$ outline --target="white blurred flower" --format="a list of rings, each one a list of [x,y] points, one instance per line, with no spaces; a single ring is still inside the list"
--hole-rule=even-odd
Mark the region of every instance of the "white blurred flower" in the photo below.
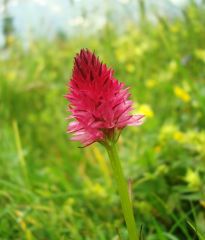
[[[43,6],[45,6],[49,3],[45,0],[32,0],[37,4]]]
[[[187,2],[187,0],[170,0],[170,2],[177,6],[182,6],[186,4]]]
[[[130,0],[120,0],[118,1],[122,4],[128,4]]]
[[[76,16],[78,17],[73,18],[68,21],[68,24],[72,26],[84,26],[88,25],[88,23],[85,18],[84,18],[81,16]]]
[[[50,8],[52,11],[53,12],[57,14],[58,14],[62,13],[62,9],[63,10],[61,6],[57,4],[52,4],[50,7]]]
[[[102,29],[106,24],[106,17],[104,16],[99,16],[97,19],[96,17],[95,24],[97,27],[97,29]]]
[[[13,1],[9,1],[9,6],[12,7],[17,7],[15,6],[19,5],[19,1],[17,0],[11,0]]]
[[[3,13],[5,11],[5,7],[2,5],[0,5],[0,13]]]

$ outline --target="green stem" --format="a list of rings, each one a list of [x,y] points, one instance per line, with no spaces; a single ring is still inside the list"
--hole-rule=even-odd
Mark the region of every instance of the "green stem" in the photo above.
[[[139,239],[138,234],[137,228],[135,222],[133,210],[130,198],[129,199],[128,189],[128,185],[124,177],[118,154],[116,147],[117,146],[113,143],[112,145],[108,146],[106,146],[113,170],[115,179],[117,184],[117,188],[120,196],[121,204],[124,216],[124,217],[127,227],[129,238],[131,240],[135,240]]]

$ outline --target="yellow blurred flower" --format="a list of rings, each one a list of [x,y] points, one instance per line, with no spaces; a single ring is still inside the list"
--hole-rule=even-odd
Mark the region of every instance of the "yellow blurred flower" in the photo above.
[[[66,204],[71,205],[69,206],[73,206],[75,202],[75,199],[71,197],[67,199]]]
[[[176,33],[178,33],[180,30],[180,25],[178,24],[172,24],[170,28],[171,32]]]
[[[174,132],[173,135],[174,140],[180,143],[183,142],[184,138],[184,136],[183,132],[177,130],[177,131]]]
[[[134,52],[137,57],[141,57],[143,54],[144,53],[143,49],[139,46],[140,47],[136,47],[134,50]]]
[[[198,172],[191,170],[193,169],[188,169],[186,174],[184,178],[184,179],[187,183],[189,188],[190,187],[193,190],[199,190],[201,186],[201,180],[199,175]]]
[[[142,44],[137,46],[137,47],[134,48],[134,52],[137,57],[141,57],[149,48],[149,44],[145,42],[143,43]]]
[[[96,183],[92,185],[90,189],[90,192],[93,194],[103,198],[107,196],[105,189],[100,185],[100,184]]]
[[[173,124],[166,124],[162,126],[161,130],[161,134],[166,135],[174,134],[172,133],[174,132],[177,130],[177,126]]]
[[[200,60],[204,62],[205,62],[205,49],[198,49],[196,50],[195,51],[195,56]]]
[[[134,64],[129,63],[129,64],[126,65],[126,68],[127,72],[132,73],[135,71],[135,67]]]
[[[123,49],[118,48],[117,50],[116,48],[115,55],[118,61],[123,63],[124,62],[126,61],[126,57],[125,53]]]
[[[145,83],[146,87],[151,89],[151,88],[155,87],[157,83],[156,80],[152,79],[148,79]]]
[[[205,143],[205,132],[203,131],[189,130],[184,134],[185,136],[183,142],[188,148],[198,152],[201,155],[205,156],[205,147],[204,149]]]
[[[176,61],[174,60],[173,60],[169,63],[168,68],[171,73],[176,73],[177,69],[178,69],[178,65]]]
[[[177,126],[173,124],[164,124],[166,125],[162,126],[159,136],[160,141],[163,142],[168,140],[173,139],[174,134],[179,131]]]
[[[184,143],[185,135],[186,134],[182,132],[177,128],[179,127],[173,124],[167,124],[163,126],[162,126],[159,137],[160,139],[160,141],[165,142],[170,140],[170,139],[175,141],[179,143]]]
[[[186,102],[186,103],[190,101],[191,99],[191,98],[188,92],[182,88],[178,86],[174,86],[174,92],[177,97],[184,102]]]
[[[146,104],[142,104],[142,106],[141,104],[137,110],[137,112],[138,112],[145,115],[146,117],[151,118],[154,116],[154,113],[150,105]]]
[[[6,75],[7,79],[13,81],[11,80],[15,80],[17,76],[17,73],[14,71],[8,71]]]
[[[90,179],[86,179],[86,182],[85,180],[86,185],[85,194],[91,196],[95,196],[99,197],[104,198],[107,196],[106,190],[98,183],[94,183],[89,180]]]

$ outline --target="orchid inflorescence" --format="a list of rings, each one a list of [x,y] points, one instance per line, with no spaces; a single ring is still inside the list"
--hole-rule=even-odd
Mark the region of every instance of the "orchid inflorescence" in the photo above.
[[[68,126],[68,132],[73,134],[72,140],[79,141],[85,146],[89,145],[95,142],[100,142],[105,144],[111,141],[115,141],[117,140],[122,129],[128,126],[134,125],[137,126],[143,123],[142,122],[143,114],[134,115],[130,114],[133,104],[129,97],[130,97],[129,88],[127,88],[113,76],[114,72],[112,69],[103,64],[95,54],[88,50],[83,49],[75,56],[73,72],[69,85],[69,92],[66,96],[70,103],[69,110],[71,113],[70,119],[73,119]]]

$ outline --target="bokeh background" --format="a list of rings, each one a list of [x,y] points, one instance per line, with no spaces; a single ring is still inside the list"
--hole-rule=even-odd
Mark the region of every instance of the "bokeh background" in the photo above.
[[[104,62],[115,69],[115,76],[131,88],[136,113],[143,113],[147,116],[144,125],[139,128],[130,127],[124,130],[119,141],[119,149],[124,171],[132,186],[134,211],[138,225],[143,227],[141,239],[152,240],[205,240],[205,234],[205,14],[205,1],[183,0],[156,1],[146,0],[116,0],[110,1],[76,0],[1,0],[0,5],[0,240],[56,240],[60,239],[77,240],[107,240],[128,239],[119,201],[115,188],[111,168],[106,154],[100,145],[94,144],[86,148],[79,148],[80,144],[71,142],[66,132],[67,124],[67,103],[64,97],[71,74],[74,55],[82,48],[88,48],[96,52]]]

